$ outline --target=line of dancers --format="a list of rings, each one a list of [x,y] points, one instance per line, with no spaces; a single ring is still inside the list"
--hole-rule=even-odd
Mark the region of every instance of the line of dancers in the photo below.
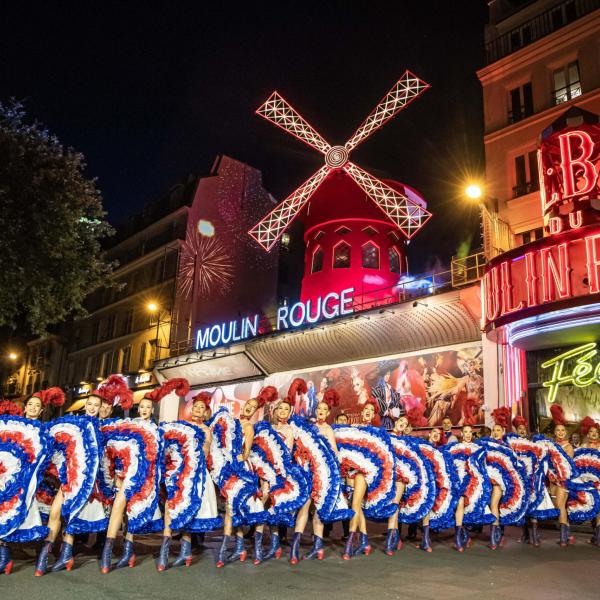
[[[223,407],[211,416],[209,393],[201,392],[192,398],[191,419],[155,424],[154,415],[158,403],[167,395],[187,396],[190,387],[185,379],[171,379],[145,395],[138,405],[138,418],[111,418],[115,406],[127,411],[133,406],[133,395],[120,375],[112,375],[87,398],[82,416],[65,416],[43,423],[39,420],[46,407],[64,404],[64,395],[58,387],[34,393],[25,403],[23,415],[16,404],[0,401],[0,573],[9,574],[13,565],[11,546],[36,541],[41,542],[34,575],[73,569],[75,536],[92,533],[104,540],[100,564],[102,573],[136,564],[134,537],[162,532],[162,542],[156,564],[158,571],[192,563],[192,535],[222,529],[223,535],[215,566],[220,567],[248,558],[244,528],[254,530],[253,564],[281,557],[280,528],[293,528],[289,562],[325,558],[324,528],[337,521],[350,522],[342,558],[371,554],[367,521],[387,522],[385,554],[392,556],[402,547],[401,525],[422,526],[421,550],[432,552],[430,531],[455,527],[454,548],[461,553],[471,545],[469,528],[490,525],[489,547],[495,551],[502,544],[505,525],[522,526],[522,541],[539,547],[538,522],[557,519],[560,526],[559,546],[571,545],[570,523],[593,522],[592,544],[600,547],[600,426],[588,417],[580,425],[587,442],[576,450],[570,445],[562,407],[553,404],[554,436],[530,435],[523,417],[512,418],[508,408],[497,408],[492,414],[495,423],[489,436],[476,439],[473,425],[463,425],[460,441],[446,444],[441,430],[433,428],[426,439],[411,435],[412,426],[421,426],[422,415],[398,418],[391,433],[373,425],[379,408],[373,399],[363,404],[360,425],[330,424],[340,398],[334,389],[328,390],[316,408],[316,424],[293,415],[293,408],[306,390],[306,382],[296,378],[283,400],[271,385],[245,403],[236,419]],[[313,545],[308,553],[300,557],[300,539],[312,515]],[[271,422],[255,420],[258,409],[270,404]],[[180,533],[178,556],[171,563],[171,542],[175,534]],[[123,533],[122,555],[113,560],[115,541]],[[53,547],[62,538],[59,558],[50,565]],[[219,515],[217,495],[226,507]]]

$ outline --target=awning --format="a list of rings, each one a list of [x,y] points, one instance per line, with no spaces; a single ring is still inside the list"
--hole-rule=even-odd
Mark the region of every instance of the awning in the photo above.
[[[411,301],[378,308],[298,330],[279,332],[240,344],[166,359],[155,365],[158,371],[164,378],[185,377],[194,386],[209,386],[264,377],[273,373],[299,370],[360,360],[481,340],[480,317],[480,287],[476,286],[433,296],[415,302]]]

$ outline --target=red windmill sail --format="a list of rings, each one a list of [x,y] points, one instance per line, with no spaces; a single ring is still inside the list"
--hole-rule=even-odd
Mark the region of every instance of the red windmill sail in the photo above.
[[[432,215],[425,208],[349,161],[349,153],[430,86],[407,70],[398,81],[373,110],[348,141],[342,146],[332,146],[278,93],[274,92],[256,113],[290,133],[324,155],[326,164],[269,213],[248,232],[267,252],[271,249],[331,171],[341,169],[346,172],[408,239],[412,238]]]

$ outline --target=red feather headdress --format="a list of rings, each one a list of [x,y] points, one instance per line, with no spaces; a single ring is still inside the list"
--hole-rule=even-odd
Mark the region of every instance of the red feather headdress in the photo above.
[[[100,397],[104,401],[113,406],[120,405],[123,410],[130,410],[133,406],[133,393],[129,388],[124,378],[118,374],[114,374],[109,376],[105,382],[103,382],[93,394]]]
[[[406,416],[409,422],[412,427],[425,427],[429,424],[427,420],[424,416],[425,408],[426,407],[419,403],[419,404],[412,408],[408,410]]]
[[[277,400],[279,396],[277,389],[273,386],[266,386],[261,389],[258,395],[255,399],[258,405],[258,408],[262,408],[267,404],[273,402]]]
[[[515,416],[512,422],[513,427],[515,430],[520,426],[526,426],[526,421],[524,417],[520,415],[516,415],[518,416]]]
[[[52,387],[45,390],[41,390],[34,393],[32,396],[38,398],[42,401],[43,406],[47,406],[49,405],[56,406],[60,406],[64,405],[65,401],[65,395],[62,389],[58,387]]]
[[[284,401],[288,403],[290,406],[294,407],[298,394],[306,394],[308,390],[307,384],[304,379],[300,378],[295,378],[292,382],[290,386],[286,397]]]
[[[21,407],[17,404],[11,401],[7,400],[2,400],[4,401],[0,401],[0,415],[5,414],[12,416],[23,416],[23,411]]]
[[[586,416],[581,422],[580,426],[581,432],[584,436],[587,436],[591,428],[599,429],[599,425],[592,417]]]
[[[148,392],[144,395],[144,399],[148,399],[156,403],[160,402],[163,398],[173,392],[175,392],[178,397],[183,397],[188,393],[190,388],[189,383],[185,378],[174,378],[164,382],[157,388]]]
[[[201,392],[192,397],[192,404],[195,404],[197,402],[202,402],[204,403],[206,407],[210,409],[210,407],[212,396],[209,392],[203,391],[201,391]]]
[[[331,409],[335,407],[339,406],[340,401],[340,397],[338,391],[330,387],[324,394],[322,401]]]
[[[501,407],[494,409],[491,414],[493,420],[496,425],[500,425],[502,428],[507,429],[510,423],[510,410],[506,407]]]
[[[552,404],[550,407],[551,416],[555,426],[560,425],[566,425],[566,420],[562,406],[558,404]]]

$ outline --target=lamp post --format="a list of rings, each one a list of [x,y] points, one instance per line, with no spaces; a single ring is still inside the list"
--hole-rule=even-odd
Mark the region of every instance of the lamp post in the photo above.
[[[156,343],[155,346],[156,350],[155,355],[155,360],[160,360],[161,356],[160,350],[165,349],[169,349],[169,346],[160,346],[160,325],[168,323],[170,321],[161,321],[161,315],[162,313],[160,305],[154,301],[149,301],[146,306],[147,311],[151,314],[156,314],[156,332],[155,339]]]

